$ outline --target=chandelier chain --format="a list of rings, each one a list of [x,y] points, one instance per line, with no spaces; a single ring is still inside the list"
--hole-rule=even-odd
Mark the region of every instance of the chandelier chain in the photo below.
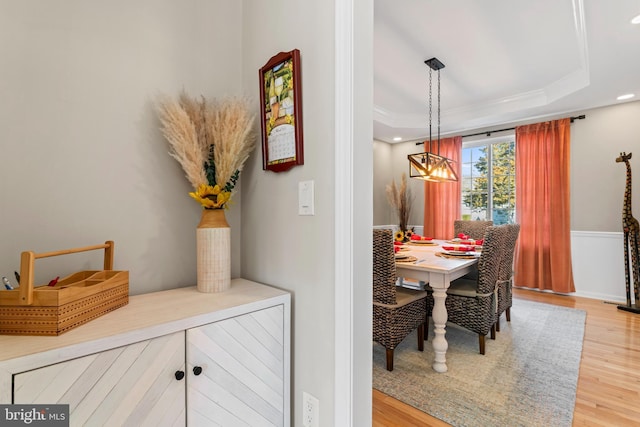
[[[429,109],[429,151],[431,151],[432,131],[432,69],[429,69],[429,97],[428,101]]]
[[[441,102],[440,93],[441,93],[440,88],[440,69],[438,69],[438,78],[437,85],[438,83],[437,97],[438,95],[437,104],[437,114],[438,130],[437,128],[438,136],[438,156],[440,153],[440,118],[441,110],[440,105],[441,107],[440,100]]]

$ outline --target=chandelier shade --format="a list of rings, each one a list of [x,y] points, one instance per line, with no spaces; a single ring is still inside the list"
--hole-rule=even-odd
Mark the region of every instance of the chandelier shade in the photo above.
[[[459,179],[454,169],[454,161],[446,157],[429,152],[423,152],[408,155],[410,166],[410,178],[415,178],[433,182],[454,182]]]
[[[434,57],[424,62],[429,66],[429,98],[428,102],[429,108],[429,150],[421,153],[412,154],[408,155],[410,169],[409,178],[415,178],[433,182],[447,182],[458,181],[458,177],[455,171],[454,165],[454,161],[446,157],[440,155],[440,70],[445,67],[443,63]],[[432,121],[432,73],[435,69],[438,75],[437,100],[437,152],[432,152]]]

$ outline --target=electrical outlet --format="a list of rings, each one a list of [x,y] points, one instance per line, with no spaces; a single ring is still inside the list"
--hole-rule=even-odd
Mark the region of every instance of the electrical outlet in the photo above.
[[[303,392],[303,408],[302,412],[303,416],[303,427],[320,427],[319,418],[319,400],[306,392]]]

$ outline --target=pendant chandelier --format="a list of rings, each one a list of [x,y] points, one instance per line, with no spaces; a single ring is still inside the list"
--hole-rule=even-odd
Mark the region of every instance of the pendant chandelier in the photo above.
[[[440,155],[440,69],[445,67],[443,63],[434,57],[424,62],[430,67],[429,74],[429,150],[425,152],[408,155],[410,167],[410,177],[435,182],[446,182],[457,181],[458,178],[453,167],[454,161],[446,157]],[[432,138],[432,74],[434,70],[437,72],[437,152],[432,152],[432,145],[435,141]]]

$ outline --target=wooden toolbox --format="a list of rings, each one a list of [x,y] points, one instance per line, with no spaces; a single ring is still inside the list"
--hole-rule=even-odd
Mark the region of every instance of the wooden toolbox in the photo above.
[[[37,254],[30,251],[21,252],[20,286],[12,290],[0,290],[0,334],[11,335],[59,335],[127,304],[129,300],[129,271],[113,271],[114,241],[108,241],[104,244]],[[104,249],[104,270],[77,272],[60,280],[54,285],[33,286],[34,266],[35,259],[94,250]]]

